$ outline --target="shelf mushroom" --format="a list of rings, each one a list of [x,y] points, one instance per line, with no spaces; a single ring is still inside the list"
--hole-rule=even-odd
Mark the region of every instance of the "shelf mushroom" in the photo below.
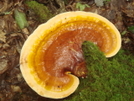
[[[20,59],[20,68],[23,76],[28,85],[36,92],[40,95],[44,97],[56,99],[59,99],[64,98],[72,94],[77,88],[79,84],[79,77],[84,77],[86,71],[81,47],[82,43],[86,40],[90,41],[96,44],[99,48],[104,53],[106,57],[111,57],[115,55],[119,50],[121,46],[121,37],[119,32],[113,24],[105,18],[97,14],[89,12],[80,11],[77,11],[73,12],[66,12],[55,16],[45,23],[38,26],[38,27],[28,38],[24,44],[22,48]]]

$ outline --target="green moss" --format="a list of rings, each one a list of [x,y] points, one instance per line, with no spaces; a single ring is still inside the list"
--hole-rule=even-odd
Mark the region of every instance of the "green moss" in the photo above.
[[[80,78],[80,84],[78,88],[75,93],[68,97],[69,98],[64,99],[64,101],[133,101],[134,99],[134,57],[133,55],[123,50],[120,50],[118,54],[112,58],[109,59],[105,58],[104,54],[97,48],[97,46],[90,42],[86,41],[85,41],[82,46],[82,47],[84,54],[84,58],[85,58],[88,70],[88,74],[87,78],[84,79]]]
[[[36,19],[42,22],[46,21],[52,17],[52,15],[50,11],[47,7],[48,6],[46,6],[35,1],[26,1],[25,4],[31,9],[32,9],[37,16],[38,18]]]

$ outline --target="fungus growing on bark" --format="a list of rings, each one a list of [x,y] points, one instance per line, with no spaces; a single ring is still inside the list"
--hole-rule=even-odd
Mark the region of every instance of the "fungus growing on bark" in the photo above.
[[[68,12],[60,14],[54,17],[47,22],[43,24],[42,24],[29,36],[24,45],[21,52],[20,61],[20,68],[24,78],[30,87],[40,95],[46,97],[56,99],[64,98],[68,96],[74,92],[77,88],[79,84],[79,77],[85,77],[86,75],[87,70],[85,64],[81,47],[82,43],[87,40],[92,42],[96,44],[99,48],[104,53],[106,57],[111,57],[115,55],[119,50],[121,46],[121,39],[119,31],[118,31],[114,25],[105,18],[97,14],[93,13],[80,11],[75,11],[77,12]]]

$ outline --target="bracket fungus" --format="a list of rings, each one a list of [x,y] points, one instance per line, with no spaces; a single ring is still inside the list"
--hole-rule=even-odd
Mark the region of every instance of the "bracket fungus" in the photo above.
[[[99,48],[104,53],[106,57],[111,57],[115,55],[119,50],[121,46],[121,37],[119,32],[113,24],[105,18],[97,14],[88,12],[78,11],[74,11],[76,12],[66,12],[55,16],[45,23],[38,26],[38,27],[28,38],[24,44],[24,45],[21,52],[20,61],[20,68],[24,78],[30,87],[40,95],[44,97],[56,99],[59,99],[64,98],[68,96],[74,92],[77,88],[79,84],[79,77],[85,77],[86,71],[84,60],[81,47],[83,41],[87,40],[92,42],[96,44]]]

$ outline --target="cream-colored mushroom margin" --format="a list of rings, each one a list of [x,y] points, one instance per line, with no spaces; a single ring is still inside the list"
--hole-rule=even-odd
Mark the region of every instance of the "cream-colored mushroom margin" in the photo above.
[[[41,39],[42,36],[47,37],[50,33],[52,31],[64,24],[74,21],[78,21],[83,19],[87,19],[88,21],[88,17],[94,17],[92,18],[96,20],[96,22],[100,20],[104,22],[112,29],[115,34],[116,39],[118,40],[115,45],[116,45],[116,47],[113,51],[112,53],[106,55],[106,57],[110,57],[116,54],[119,50],[121,46],[121,39],[119,31],[118,31],[114,25],[105,18],[97,14],[88,12],[78,11],[74,11],[76,12],[68,12],[60,14],[52,18],[47,22],[38,26],[38,27],[28,38],[24,44],[24,46],[22,48],[20,58],[20,68],[23,76],[25,80],[32,89],[40,95],[45,97],[57,99],[66,97],[73,93],[77,88],[79,84],[79,79],[77,77],[70,74],[67,74],[73,77],[74,81],[72,85],[68,90],[61,92],[56,92],[50,91],[44,88],[46,87],[41,85],[43,84],[39,84],[38,81],[39,78],[38,77],[36,74],[36,72],[31,69],[35,67],[29,67],[29,62],[30,64],[29,58],[28,60],[30,54],[33,52],[32,49],[33,46],[38,46],[38,42],[41,40],[45,40],[46,39]]]

